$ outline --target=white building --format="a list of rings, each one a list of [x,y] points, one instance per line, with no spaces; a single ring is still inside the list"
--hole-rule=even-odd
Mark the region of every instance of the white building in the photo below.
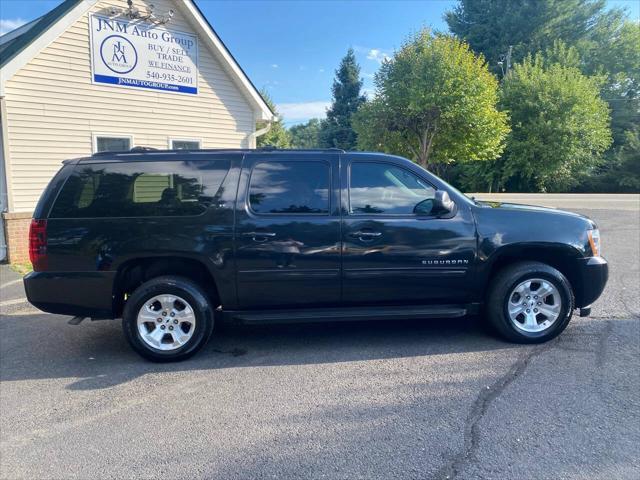
[[[1,111],[0,206],[3,212],[4,238],[0,238],[0,260],[8,253],[11,262],[28,260],[27,232],[32,212],[43,189],[65,159],[89,155],[95,151],[128,149],[137,146],[159,148],[186,148],[255,147],[256,122],[273,120],[273,113],[192,0],[66,0],[46,15],[0,37],[0,93]]]

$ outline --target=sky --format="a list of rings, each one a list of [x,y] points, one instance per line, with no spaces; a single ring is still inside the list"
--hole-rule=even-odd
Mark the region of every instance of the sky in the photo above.
[[[456,0],[352,0],[298,1],[276,0],[195,0],[226,45],[256,86],[267,90],[288,126],[316,117],[322,117],[331,100],[331,86],[336,68],[349,47],[353,48],[360,66],[365,93],[373,93],[373,75],[386,55],[391,55],[410,34],[424,27],[442,31],[448,30],[442,14],[456,5]],[[0,33],[4,33],[42,15],[59,4],[61,0],[0,0]],[[627,8],[632,18],[640,19],[640,0],[607,0],[610,6]]]

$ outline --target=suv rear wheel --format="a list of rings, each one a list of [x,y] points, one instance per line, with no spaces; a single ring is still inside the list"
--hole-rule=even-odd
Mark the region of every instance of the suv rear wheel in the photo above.
[[[571,286],[563,274],[549,265],[537,262],[522,262],[505,267],[494,278],[488,295],[486,310],[489,323],[499,334],[508,340],[520,343],[539,343],[547,341],[560,334],[567,326],[571,318],[574,301]]]
[[[206,344],[213,330],[213,313],[207,295],[199,285],[183,277],[171,276],[163,276],[149,280],[136,289],[128,299],[123,312],[123,329],[126,337],[133,349],[142,356],[150,360],[159,362],[183,360],[193,355]]]

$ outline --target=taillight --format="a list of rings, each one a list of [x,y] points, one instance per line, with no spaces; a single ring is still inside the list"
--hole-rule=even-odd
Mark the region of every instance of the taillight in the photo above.
[[[46,230],[47,224],[47,220],[39,220],[33,219],[30,225],[29,238],[29,255],[34,271],[42,271],[47,269],[47,235]]]

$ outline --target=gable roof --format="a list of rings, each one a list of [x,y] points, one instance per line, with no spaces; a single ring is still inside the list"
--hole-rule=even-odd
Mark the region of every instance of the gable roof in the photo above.
[[[0,67],[3,67],[26,47],[55,23],[63,17],[72,9],[79,4],[82,0],[65,0],[59,5],[44,15],[0,37]]]
[[[0,78],[0,96],[4,95],[4,84],[23,66],[31,60],[37,53],[54,40],[100,0],[64,0],[61,4],[44,15],[0,37],[0,67],[2,71]],[[206,42],[236,85],[247,97],[257,113],[257,120],[272,120],[276,117],[266,102],[244,71],[193,0],[185,0],[181,2],[176,2],[176,6],[194,20],[195,24],[200,31],[200,35]]]

